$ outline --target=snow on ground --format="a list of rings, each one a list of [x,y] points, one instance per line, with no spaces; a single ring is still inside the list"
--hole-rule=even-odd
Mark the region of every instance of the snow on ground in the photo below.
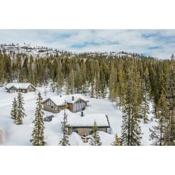
[[[0,87],[0,126],[1,130],[4,130],[5,134],[5,143],[2,145],[31,145],[30,141],[33,128],[33,123],[35,115],[37,93],[41,92],[43,99],[56,95],[48,88],[50,87],[44,88],[43,87],[37,88],[36,92],[32,92],[23,94],[25,105],[24,105],[26,116],[23,121],[23,125],[15,125],[13,120],[10,117],[10,112],[12,104],[13,99],[17,96],[17,93],[7,93],[3,87]],[[99,114],[99,113],[108,115],[112,130],[112,133],[110,134],[103,132],[99,132],[100,137],[101,139],[102,145],[111,145],[114,140],[114,135],[117,133],[120,137],[121,133],[122,115],[120,110],[111,102],[107,99],[98,99],[86,97],[89,101],[89,105],[84,112],[85,115],[92,114]],[[62,137],[61,122],[63,119],[63,110],[57,114],[52,114],[55,116],[51,122],[45,122],[45,140],[48,145],[59,145],[60,140]],[[143,135],[142,144],[146,145],[150,144],[149,139],[149,128],[153,125],[149,121],[147,125],[142,123],[142,129],[144,133]],[[69,138],[70,144],[73,145],[89,145],[83,142],[80,136],[76,133],[72,133]],[[65,110],[69,117],[73,117],[80,116],[80,112],[76,113],[73,113],[68,110]],[[45,112],[45,117],[53,113]]]
[[[72,146],[78,146],[79,144],[79,146],[83,145],[87,145],[85,142],[84,144],[81,138],[77,133],[73,132],[70,136],[69,140]]]
[[[111,143],[113,143],[115,139],[115,135],[106,133],[101,131],[99,131],[99,135],[101,139],[100,142],[101,140],[102,145],[106,146],[111,145],[113,144]]]

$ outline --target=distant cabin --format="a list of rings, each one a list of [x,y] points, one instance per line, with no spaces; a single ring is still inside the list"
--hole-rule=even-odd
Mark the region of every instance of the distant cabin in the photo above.
[[[107,133],[110,133],[111,129],[109,120],[107,115],[103,114],[85,114],[87,115],[82,115],[78,117],[76,116],[74,116],[68,117],[67,125],[68,133],[71,134],[72,132],[76,132],[77,133],[81,136],[83,140],[87,138],[84,138],[92,134],[94,125],[94,123],[95,121],[98,128],[98,131],[103,131]]]
[[[85,97],[79,94],[75,94],[73,95],[57,96],[51,97],[47,99],[44,101],[43,102],[43,109],[50,112],[57,113],[66,108],[70,110],[72,112],[79,112],[85,109],[87,105],[88,101]]]
[[[36,90],[35,86],[34,86],[30,83],[8,83],[5,87],[5,88],[7,91],[7,92],[11,93],[18,92],[27,93],[28,92],[32,92]]]

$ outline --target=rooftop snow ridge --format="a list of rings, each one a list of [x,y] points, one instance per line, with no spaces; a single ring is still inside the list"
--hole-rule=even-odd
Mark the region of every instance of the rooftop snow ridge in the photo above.
[[[12,87],[14,87],[18,89],[24,89],[28,88],[31,84],[32,83],[8,83],[5,87],[8,89]]]
[[[47,98],[54,102],[57,106],[60,106],[65,105],[65,99],[62,97],[58,96],[54,96],[49,98]],[[46,100],[47,100],[47,99],[46,98]]]
[[[46,99],[45,101],[48,99],[49,99],[54,102],[57,106],[59,106],[63,105],[67,103],[73,103],[80,99],[84,100],[84,101],[88,102],[88,101],[85,96],[84,96],[81,94],[71,94],[73,95],[68,95],[56,96],[50,97]]]
[[[107,115],[106,114],[102,114],[98,113],[100,114],[96,113],[98,114],[86,114],[82,117],[83,116],[70,116],[68,115],[67,121],[68,125],[70,125],[72,127],[93,127],[95,122],[96,122],[97,127],[110,127]]]

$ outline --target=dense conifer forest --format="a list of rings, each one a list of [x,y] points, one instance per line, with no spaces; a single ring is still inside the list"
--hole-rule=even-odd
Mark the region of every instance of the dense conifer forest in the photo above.
[[[22,54],[11,55],[0,52],[0,83],[2,84],[13,81],[26,82],[30,82],[37,86],[52,84],[52,90],[58,93],[58,94],[65,90],[67,94],[78,93],[88,94],[92,97],[97,98],[109,98],[111,101],[116,102],[116,105],[121,108],[123,115],[123,119],[121,141],[120,145],[140,145],[140,140],[142,136],[140,128],[140,119],[144,119],[146,123],[148,119],[149,103],[153,104],[153,112],[156,118],[156,125],[151,130],[151,134],[150,138],[153,140],[155,145],[175,145],[175,63],[174,59],[168,60],[160,60],[148,57],[133,55],[118,56],[110,55],[105,55],[98,53],[91,54],[89,53],[75,54],[67,52],[63,52],[54,56],[47,56],[43,58],[35,57]]]

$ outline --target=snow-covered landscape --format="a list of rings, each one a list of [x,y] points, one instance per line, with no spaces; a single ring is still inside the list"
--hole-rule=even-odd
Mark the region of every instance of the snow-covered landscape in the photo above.
[[[150,1],[118,1],[114,0],[108,1],[79,1],[56,0],[37,1],[7,0],[1,2],[0,37],[0,175],[12,174],[23,175],[68,175],[90,175],[94,174],[101,175],[147,175],[154,174],[163,175],[170,174],[174,172],[175,123],[175,46],[174,1],[156,2]]]
[[[22,31],[23,40],[18,43],[15,39],[7,40],[0,44],[0,145],[31,145],[35,146],[54,145],[69,146],[67,145],[102,146],[108,145],[118,146],[175,145],[175,57],[172,51],[170,57],[163,60],[152,53],[148,54],[148,50],[154,51],[154,47],[144,48],[142,52],[136,49],[126,49],[122,47],[115,49],[119,42],[126,39],[113,37],[122,35],[119,31],[83,30],[64,31],[54,30],[39,31]],[[135,35],[141,39],[148,41],[152,35],[151,31],[134,31],[128,31],[129,36]],[[25,39],[26,35],[34,33],[34,38],[30,41]],[[104,47],[100,47],[103,42],[107,45]],[[13,33],[20,36],[20,31]],[[50,41],[41,42],[47,38]],[[77,36],[81,41],[76,42]],[[6,34],[8,39],[8,32],[1,32]],[[60,38],[64,44],[61,46]],[[88,37],[83,39],[83,34]],[[109,41],[109,37],[115,39]],[[108,50],[106,46],[112,46]],[[158,31],[157,35],[161,35]],[[35,37],[39,37],[37,41]]]
[[[17,93],[7,93],[4,87],[0,87],[0,130],[2,130],[4,136],[2,145],[32,145],[30,141],[31,139],[32,131],[33,127],[33,123],[35,116],[36,100],[38,92],[41,92],[43,99],[50,97],[55,97],[55,96],[59,97],[56,93],[52,92],[49,87],[38,87],[36,92],[29,92],[23,94],[24,100],[24,107],[26,115],[23,122],[23,125],[15,125],[13,121],[10,116],[10,112],[12,105],[13,97],[17,97]],[[101,99],[91,98],[87,96],[85,97],[90,101],[87,107],[84,111],[84,116],[91,114],[96,115],[100,114],[104,114],[108,115],[111,128],[111,133],[106,133],[102,131],[99,132],[100,140],[101,138],[102,145],[110,145],[114,142],[115,134],[121,135],[122,113],[116,105],[107,99]],[[45,129],[44,134],[46,145],[59,145],[59,142],[62,137],[61,123],[63,119],[63,115],[64,111],[63,110],[57,114],[45,111],[44,113],[44,117],[51,115],[54,115],[54,118],[49,122],[45,121],[44,123]],[[149,136],[149,129],[152,125],[151,120],[146,123],[142,122],[141,128],[143,133],[142,138],[142,145],[150,145]],[[86,146],[90,144],[84,143],[81,138],[77,133],[73,132],[69,137],[70,145],[84,145]],[[66,112],[68,116],[68,120],[78,120],[81,116],[81,112],[73,113],[67,109]]]

